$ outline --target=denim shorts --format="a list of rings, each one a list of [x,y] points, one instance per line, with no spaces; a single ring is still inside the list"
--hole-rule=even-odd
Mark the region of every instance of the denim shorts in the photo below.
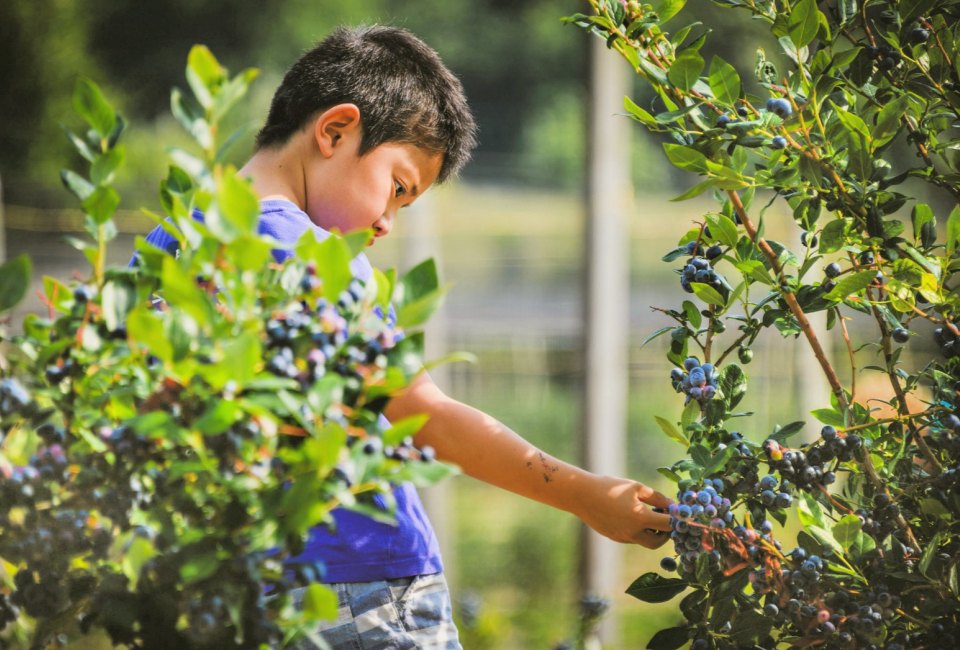
[[[462,650],[457,631],[452,619],[452,605],[446,581],[442,573],[390,580],[359,583],[340,583],[328,585],[336,592],[338,600],[338,620],[322,623],[319,633],[332,650]],[[317,650],[318,646],[311,641],[302,641],[294,647],[298,650]],[[305,588],[290,592],[299,608]]]

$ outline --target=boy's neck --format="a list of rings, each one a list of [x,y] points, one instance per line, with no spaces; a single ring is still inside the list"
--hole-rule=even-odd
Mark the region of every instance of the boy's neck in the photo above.
[[[257,150],[244,166],[239,171],[239,175],[250,179],[254,190],[261,200],[285,199],[304,209],[305,205],[305,176],[300,157],[297,153],[298,147],[294,140],[278,148],[267,147]]]

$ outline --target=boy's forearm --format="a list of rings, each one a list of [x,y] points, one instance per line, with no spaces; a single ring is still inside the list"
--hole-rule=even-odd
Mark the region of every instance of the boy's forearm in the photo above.
[[[538,449],[495,418],[446,396],[424,374],[388,406],[387,417],[393,420],[423,413],[430,418],[416,437],[417,444],[433,446],[439,459],[456,464],[468,475],[493,485],[573,514],[600,533],[617,541],[638,543],[653,549],[668,538],[655,532],[670,530],[669,517],[653,509],[667,507],[669,500],[661,494],[637,481],[597,475],[557,459]]]
[[[496,419],[476,409],[450,398],[438,397],[430,403],[429,420],[416,437],[417,445],[430,445],[437,453],[437,457],[460,467],[464,473],[474,478],[576,515],[580,513],[580,500],[592,477],[588,472],[557,459],[538,449]],[[416,413],[417,401],[413,400],[409,404],[398,405],[397,411],[404,407],[411,409],[407,416]]]

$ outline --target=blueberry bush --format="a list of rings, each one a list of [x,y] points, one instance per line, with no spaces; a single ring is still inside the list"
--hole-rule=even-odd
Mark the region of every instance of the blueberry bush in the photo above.
[[[685,457],[660,471],[678,484],[676,503],[671,507],[673,554],[662,560],[662,572],[639,576],[628,592],[646,602],[664,602],[678,596],[682,623],[658,632],[647,647],[659,650],[679,648],[949,648],[960,642],[960,337],[957,326],[960,229],[960,54],[960,7],[952,1],[814,0],[716,0],[716,4],[764,26],[785,55],[780,68],[758,48],[755,69],[744,75],[720,56],[704,57],[709,25],[678,23],[684,1],[589,0],[590,11],[566,18],[605,41],[648,86],[654,99],[645,107],[626,98],[629,116],[661,137],[668,162],[700,178],[678,201],[709,192],[717,204],[662,257],[679,274],[677,306],[661,308],[673,323],[650,336],[668,335],[671,385],[684,397],[676,415],[656,418],[664,433],[687,449]],[[830,400],[811,413],[817,424],[787,412],[773,431],[746,431],[749,420],[737,426],[755,340],[766,330],[783,335],[781,346],[802,345],[814,356],[830,388]],[[856,380],[867,372],[883,377],[892,395],[880,409],[874,395],[857,394]],[[766,237],[764,224],[777,214],[790,215],[798,246]],[[841,341],[834,355],[807,316],[825,311],[827,328]]]
[[[296,563],[308,528],[331,521],[331,510],[341,505],[385,521],[391,519],[392,485],[404,481],[430,485],[452,471],[410,441],[423,418],[388,423],[382,416],[387,401],[422,368],[422,334],[416,331],[443,297],[432,262],[424,262],[402,277],[376,269],[366,284],[354,279],[348,263],[368,242],[369,231],[318,240],[309,233],[296,244],[293,258],[278,264],[271,252],[278,244],[257,233],[258,199],[225,158],[232,137],[219,132],[224,115],[246,92],[257,72],[249,69],[231,77],[206,48],[197,45],[189,54],[186,75],[191,94],[173,90],[172,112],[196,142],[195,151],[176,149],[159,194],[165,215],[154,219],[181,242],[176,257],[137,239],[137,264],[114,268],[105,263],[120,197],[111,184],[122,164],[124,122],[92,81],[79,80],[72,100],[84,129],[68,135],[87,166],[85,173],[63,171],[63,182],[82,204],[88,237],[74,241],[90,262],[89,275],[77,281],[43,278],[46,313],[29,315],[18,329],[4,334],[0,392],[0,647],[56,648],[92,630],[127,648],[277,648],[310,634],[314,621],[336,615],[335,595],[315,580],[324,573],[322,564]],[[13,307],[26,291],[32,263],[21,255],[0,267],[0,313]],[[291,589],[305,586],[300,605],[294,606]]]

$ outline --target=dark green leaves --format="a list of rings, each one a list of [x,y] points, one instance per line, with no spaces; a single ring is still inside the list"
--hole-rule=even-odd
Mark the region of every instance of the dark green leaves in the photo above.
[[[674,578],[666,578],[654,572],[649,572],[636,579],[627,589],[626,593],[644,602],[653,603],[665,602],[671,599],[686,589],[688,585],[686,581]]]
[[[734,67],[718,56],[714,56],[711,60],[708,79],[710,88],[715,98],[719,101],[732,106],[741,95],[741,83],[739,75]]]
[[[0,265],[0,312],[6,311],[16,306],[25,295],[29,286],[32,266],[30,259],[26,254],[22,254]]]
[[[431,259],[416,266],[401,278],[397,284],[394,294],[394,303],[397,315],[397,322],[400,327],[407,328],[418,326],[425,322],[429,317],[440,305],[446,292],[445,288],[440,287],[435,261]]]
[[[705,62],[701,55],[697,51],[690,49],[682,51],[671,66],[668,72],[668,78],[673,85],[684,91],[690,90],[697,81],[704,68]]]
[[[88,79],[82,77],[76,81],[73,97],[73,108],[80,115],[102,140],[106,140],[113,132],[117,125],[117,114],[106,100],[98,86]]]
[[[791,41],[799,48],[808,45],[816,36],[820,25],[821,15],[815,0],[800,0],[791,7],[788,22],[788,30]]]

